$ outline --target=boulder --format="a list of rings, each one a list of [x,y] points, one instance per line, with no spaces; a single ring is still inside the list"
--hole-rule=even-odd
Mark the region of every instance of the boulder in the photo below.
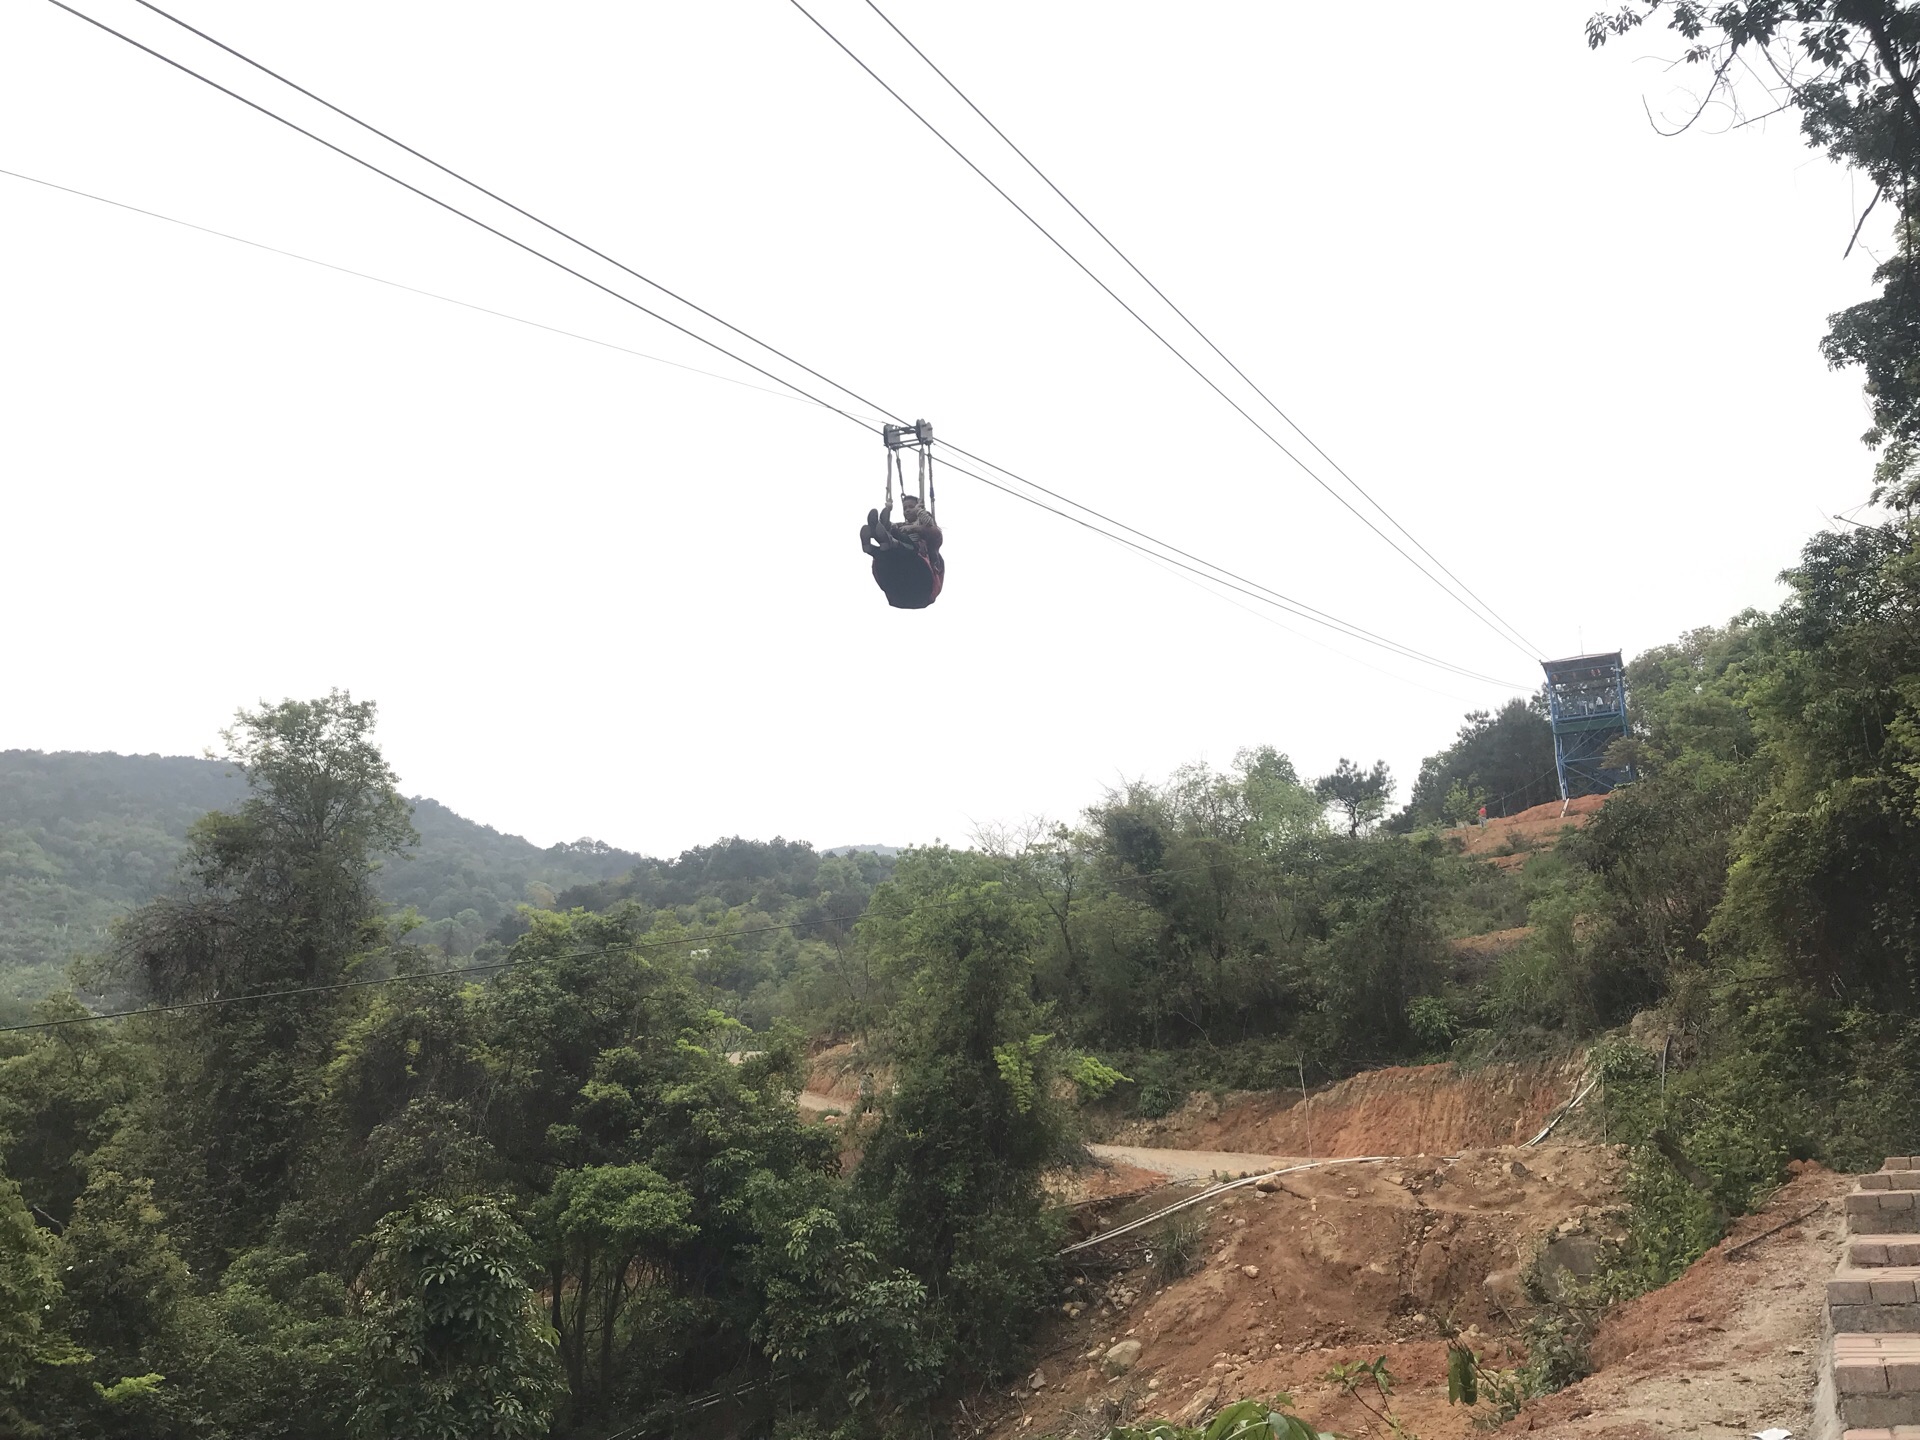
[[[1130,1339],[1118,1342],[1106,1351],[1102,1359],[1102,1366],[1108,1374],[1114,1376],[1124,1375],[1135,1366],[1143,1350],[1142,1342]]]

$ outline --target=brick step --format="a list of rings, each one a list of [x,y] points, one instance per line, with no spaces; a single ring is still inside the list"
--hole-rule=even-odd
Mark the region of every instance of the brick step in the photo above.
[[[1849,1232],[1854,1235],[1911,1234],[1920,1233],[1920,1190],[1861,1190],[1844,1197]]]
[[[1827,1283],[1826,1295],[1830,1321],[1835,1332],[1920,1333],[1920,1293],[1915,1284],[1920,1281],[1920,1265],[1910,1266],[1885,1266],[1866,1269],[1842,1268]]]
[[[1905,1240],[1889,1237],[1882,1239],[1856,1240],[1849,1243],[1846,1262],[1846,1268],[1863,1269],[1891,1266],[1899,1267],[1920,1266],[1920,1238]]]
[[[1861,1190],[1876,1191],[1909,1190],[1920,1189],[1920,1171],[1912,1170],[1884,1170],[1857,1177]]]
[[[1920,1334],[1869,1334],[1842,1332],[1834,1335],[1832,1345],[1832,1370],[1844,1425],[1850,1428],[1876,1429],[1920,1424]]]
[[[1856,1429],[1848,1429],[1843,1432],[1842,1440],[1920,1440],[1920,1425],[1897,1425],[1889,1427]]]
[[[1920,1171],[1920,1157],[1887,1157],[1883,1162],[1882,1171]]]

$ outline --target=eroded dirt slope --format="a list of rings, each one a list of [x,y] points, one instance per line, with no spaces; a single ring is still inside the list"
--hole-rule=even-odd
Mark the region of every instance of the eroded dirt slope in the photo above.
[[[1446,1344],[1434,1317],[1450,1313],[1490,1364],[1514,1364],[1522,1357],[1508,1337],[1526,1308],[1512,1275],[1549,1236],[1606,1231],[1616,1211],[1617,1152],[1605,1147],[1549,1144],[1530,1151],[1491,1151],[1368,1174],[1345,1166],[1286,1178],[1288,1190],[1263,1197],[1242,1190],[1208,1205],[1202,1268],[1171,1285],[1155,1285],[1144,1241],[1116,1269],[1075,1272],[1083,1283],[1053,1326],[1036,1376],[980,1416],[997,1440],[1044,1435],[1090,1440],[1121,1418],[1196,1418],[1233,1399],[1290,1391],[1300,1412],[1346,1437],[1382,1437],[1381,1424],[1324,1378],[1334,1364],[1384,1357],[1400,1384],[1394,1411],[1420,1440],[1465,1440],[1484,1431],[1485,1414],[1446,1403]],[[1811,1166],[1675,1282],[1616,1308],[1595,1338],[1595,1375],[1531,1405],[1497,1433],[1553,1440],[1732,1440],[1775,1425],[1810,1436],[1824,1283],[1844,1237],[1841,1201],[1851,1180]],[[1140,1356],[1126,1375],[1108,1377],[1096,1363],[1113,1343],[1138,1340]],[[1138,1204],[1165,1203],[1169,1190]]]
[[[1508,817],[1491,819],[1484,825],[1469,826],[1441,832],[1460,846],[1464,854],[1483,858],[1502,869],[1522,869],[1530,854],[1552,849],[1568,831],[1581,829],[1606,802],[1607,796],[1595,795],[1572,799],[1563,815],[1560,800],[1534,807]]]
[[[1091,1251],[1048,1341],[1036,1378],[1008,1400],[991,1428],[1003,1437],[1046,1433],[1076,1437],[1098,1434],[1120,1413],[1196,1417],[1224,1400],[1291,1390],[1305,1412],[1344,1434],[1365,1435],[1366,1414],[1321,1381],[1331,1364],[1384,1356],[1403,1384],[1401,1413],[1425,1440],[1461,1440],[1472,1417],[1445,1404],[1446,1347],[1437,1316],[1491,1337],[1509,1326],[1503,1307],[1517,1294],[1512,1277],[1541,1241],[1564,1224],[1601,1223],[1614,1195],[1618,1155],[1601,1147],[1547,1145],[1534,1150],[1478,1151],[1458,1159],[1329,1168],[1285,1177],[1271,1194],[1245,1188],[1196,1208],[1206,1226],[1196,1271],[1165,1286],[1155,1283],[1150,1255],[1160,1236],[1155,1226],[1112,1243],[1118,1257]],[[1138,1362],[1127,1376],[1109,1380],[1095,1362],[1110,1346],[1129,1337],[1142,1343]]]
[[[1810,1436],[1823,1322],[1824,1282],[1832,1272],[1845,1232],[1842,1200],[1852,1179],[1811,1166],[1783,1187],[1762,1210],[1737,1222],[1728,1237],[1671,1284],[1622,1305],[1603,1322],[1594,1344],[1595,1375],[1528,1408],[1504,1433],[1528,1432],[1545,1440],[1664,1440],[1675,1435],[1732,1439],[1776,1426]]]
[[[1296,1156],[1331,1157],[1377,1154],[1438,1155],[1525,1142],[1575,1093],[1584,1062],[1576,1056],[1563,1061],[1489,1065],[1470,1071],[1447,1065],[1392,1067],[1362,1073],[1307,1097],[1281,1092],[1236,1093],[1219,1100],[1200,1094],[1168,1117],[1119,1124],[1101,1138],[1110,1143]]]

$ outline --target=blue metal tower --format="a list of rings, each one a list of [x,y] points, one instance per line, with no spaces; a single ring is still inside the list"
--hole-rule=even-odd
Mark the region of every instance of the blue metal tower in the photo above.
[[[1608,767],[1603,760],[1609,745],[1628,733],[1625,675],[1620,651],[1544,661],[1559,784],[1563,803],[1577,795],[1604,793],[1634,778],[1631,768]]]

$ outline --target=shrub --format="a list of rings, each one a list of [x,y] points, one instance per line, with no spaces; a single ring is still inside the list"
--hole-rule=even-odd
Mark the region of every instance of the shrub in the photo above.
[[[1156,1283],[1165,1284],[1191,1273],[1199,1263],[1206,1230],[1205,1219],[1192,1208],[1166,1217],[1157,1232],[1153,1248],[1152,1274]]]

